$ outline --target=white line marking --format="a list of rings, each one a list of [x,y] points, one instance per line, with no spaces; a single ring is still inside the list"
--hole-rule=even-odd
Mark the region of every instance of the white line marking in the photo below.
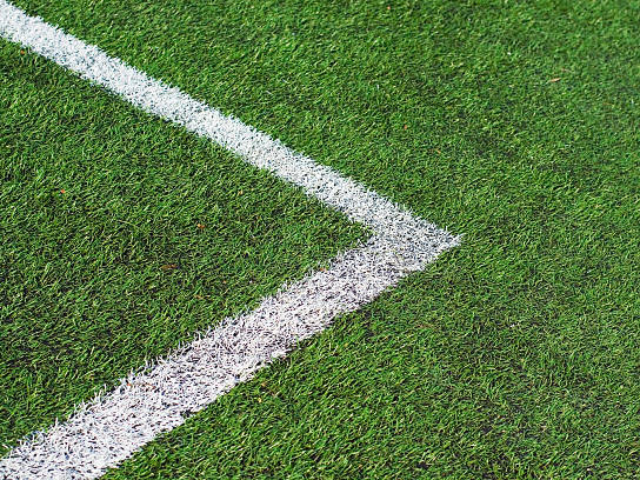
[[[21,444],[0,461],[0,479],[93,479],[99,477],[159,435],[183,423],[186,416],[200,410],[275,359],[282,357],[299,342],[326,328],[336,316],[356,310],[411,272],[420,270],[445,250],[458,244],[459,238],[451,235],[331,169],[293,151],[267,135],[192,98],[178,89],[166,85],[35,17],[30,17],[4,0],[0,0],[0,36],[24,46],[102,86],[145,111],[174,122],[227,148],[252,165],[272,171],[276,175],[304,189],[306,193],[373,229],[374,235],[365,245],[339,255],[327,271],[319,271],[267,298],[252,312],[228,319],[208,334],[141,373],[131,375],[115,390],[79,407],[68,420]]]

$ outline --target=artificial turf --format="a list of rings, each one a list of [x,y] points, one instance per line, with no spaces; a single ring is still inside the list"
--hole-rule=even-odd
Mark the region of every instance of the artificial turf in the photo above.
[[[0,445],[9,446],[31,431],[49,426],[56,417],[63,419],[79,401],[91,399],[99,387],[112,385],[120,378],[212,326],[225,317],[255,306],[261,297],[275,292],[282,283],[295,279],[367,236],[364,230],[295,189],[247,165],[206,141],[144,114],[44,60],[2,40],[0,49],[0,229],[3,238],[0,247]]]
[[[40,2],[20,0],[18,4],[130,63],[285,141],[288,145],[359,180],[441,226],[465,235],[462,245],[359,312],[339,319],[336,326],[148,447],[105,478],[114,479],[171,478],[549,478],[632,478],[640,476],[640,160],[639,150],[640,2],[540,1],[393,2],[195,1],[138,2],[73,0]]]

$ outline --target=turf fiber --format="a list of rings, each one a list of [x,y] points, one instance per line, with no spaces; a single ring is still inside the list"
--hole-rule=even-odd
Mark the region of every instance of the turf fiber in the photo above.
[[[281,139],[290,146],[357,179],[439,225],[465,235],[463,245],[356,314],[340,318],[336,326],[156,442],[106,476],[110,479],[293,478],[626,479],[640,476],[640,157],[639,150],[640,4],[636,2],[401,1],[397,2],[187,1],[144,2],[71,0],[38,2],[21,0],[18,4],[153,75]]]

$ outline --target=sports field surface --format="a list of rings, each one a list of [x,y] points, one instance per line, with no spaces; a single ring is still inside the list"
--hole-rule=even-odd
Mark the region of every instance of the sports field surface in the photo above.
[[[640,1],[401,1],[258,1],[0,0],[0,479],[333,479],[640,479]],[[219,378],[209,340],[226,345],[238,318],[263,356],[197,390],[198,376]],[[287,328],[283,339],[255,333],[265,318]],[[92,63],[68,54],[79,45],[97,45]],[[182,368],[198,352],[206,352],[203,372]],[[163,394],[169,382],[182,392],[176,398]],[[303,316],[322,317],[316,325],[297,323]],[[104,81],[107,63],[121,74]],[[134,93],[137,71],[147,82]],[[22,18],[32,26],[16,33]]]

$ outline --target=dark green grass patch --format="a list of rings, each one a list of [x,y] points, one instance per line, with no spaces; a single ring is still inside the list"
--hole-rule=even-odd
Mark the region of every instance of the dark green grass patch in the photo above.
[[[188,1],[138,2],[73,0],[37,2],[20,0],[21,5],[140,68],[284,140],[290,146],[359,179],[433,221],[465,235],[463,245],[359,313],[341,319],[337,326],[154,444],[107,478],[377,478],[626,479],[640,476],[640,139],[639,135],[640,9],[638,2],[403,1],[399,2]]]
[[[261,297],[274,292],[284,281],[296,278],[353,244],[364,232],[325,207],[262,172],[248,166],[206,141],[141,113],[100,90],[16,46],[0,42],[0,329],[0,444],[11,444],[34,429],[46,427],[57,416],[64,416],[79,400],[88,399],[104,384],[109,385],[149,359],[161,355],[227,316],[254,306]]]

